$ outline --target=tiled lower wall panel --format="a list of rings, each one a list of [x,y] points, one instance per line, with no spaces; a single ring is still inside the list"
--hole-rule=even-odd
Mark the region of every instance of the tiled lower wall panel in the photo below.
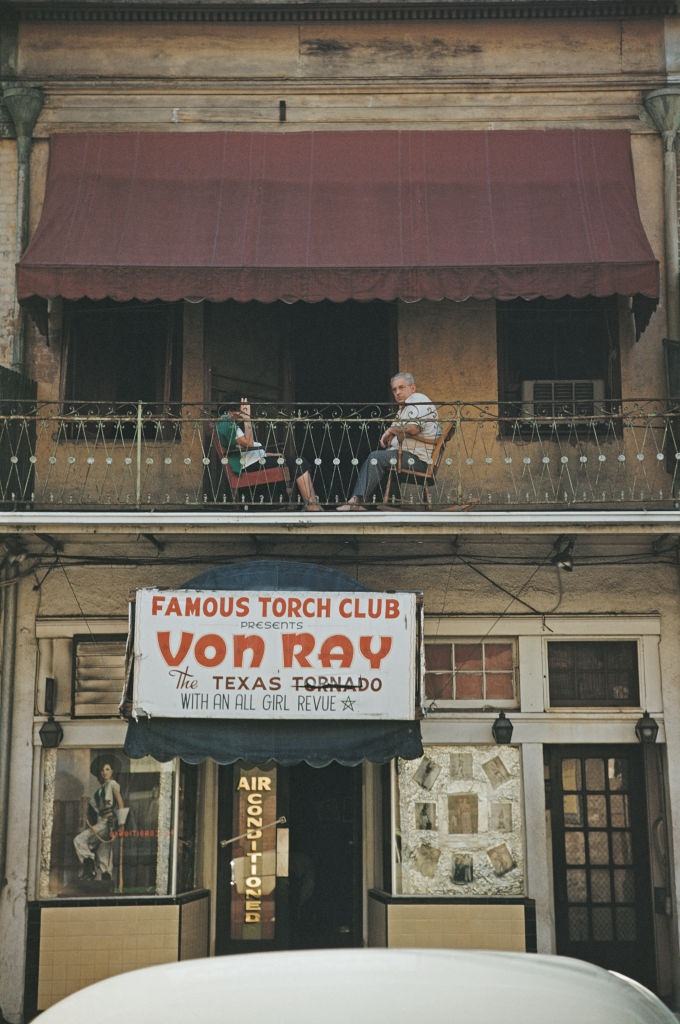
[[[523,905],[465,904],[455,905],[392,904],[387,907],[387,943],[389,947],[414,948],[485,949],[508,951],[524,951],[526,947],[525,926],[525,911]]]
[[[387,905],[382,902],[369,897],[368,904],[368,947],[374,947],[383,948],[387,946]]]
[[[67,995],[89,984],[126,971],[177,960],[178,952],[179,906],[43,908],[41,918],[37,1009],[43,1010]]]
[[[183,904],[181,910],[180,926],[181,932],[180,936],[179,959],[183,960],[209,956],[209,913],[210,903],[209,898],[205,897]]]

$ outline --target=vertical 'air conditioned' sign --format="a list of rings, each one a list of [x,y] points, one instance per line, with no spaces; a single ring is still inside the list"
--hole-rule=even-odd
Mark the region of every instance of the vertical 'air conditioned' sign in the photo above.
[[[233,826],[237,839],[234,844],[231,865],[232,880],[231,913],[231,938],[238,940],[265,940],[274,938],[275,930],[276,848],[276,767],[268,770],[239,768],[234,771],[234,803]]]
[[[410,719],[414,717],[418,638],[416,594],[408,593],[363,593],[183,591],[138,590],[135,617],[133,714],[167,717],[240,718]]]

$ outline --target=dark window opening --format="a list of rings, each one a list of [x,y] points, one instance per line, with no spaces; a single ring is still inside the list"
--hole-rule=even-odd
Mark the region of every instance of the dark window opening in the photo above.
[[[79,405],[83,403],[97,407],[107,405],[116,407],[141,402],[156,406],[165,406],[181,399],[181,326],[180,307],[173,304],[82,300],[67,304],[65,311],[66,375],[64,386],[64,399],[66,403]]]
[[[637,643],[633,641],[548,642],[548,659],[550,703],[552,707],[591,706],[639,706],[639,688]]]
[[[499,399],[503,416],[507,417],[506,424],[544,418],[571,420],[590,417],[609,418],[615,410],[616,400],[620,398],[620,370],[617,305],[616,299],[587,297],[582,299],[566,298],[558,300],[538,299],[529,302],[521,299],[497,303]]]

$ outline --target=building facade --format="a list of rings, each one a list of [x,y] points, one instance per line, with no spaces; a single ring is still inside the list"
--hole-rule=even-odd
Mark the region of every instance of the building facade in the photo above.
[[[120,971],[180,958],[264,949],[354,945],[511,949],[575,955],[632,975],[677,1006],[680,747],[678,516],[680,315],[676,135],[680,119],[676,6],[665,2],[272,3],[13,0],[2,4],[0,139],[0,524],[3,546],[0,724],[0,1012],[18,1024],[81,986]],[[187,589],[207,592],[305,594],[415,592],[423,597],[422,675],[414,723],[372,732],[315,717],[301,731],[278,719],[268,739],[244,732],[208,734],[188,719],[169,731],[120,719],[131,598],[142,589]],[[389,381],[410,373],[435,431],[424,462],[402,434],[379,488],[357,492],[360,471],[396,418]],[[245,432],[251,414],[250,448],[274,457],[245,474],[230,424]],[[659,730],[645,743],[646,711]],[[356,492],[362,508],[340,511]]]

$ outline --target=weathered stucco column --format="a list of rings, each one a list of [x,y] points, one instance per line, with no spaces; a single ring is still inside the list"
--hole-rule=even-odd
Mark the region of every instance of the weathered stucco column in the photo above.
[[[3,102],[13,121],[16,131],[17,153],[17,207],[16,230],[16,258],[18,262],[27,244],[29,232],[30,189],[30,161],[32,145],[33,130],[43,105],[43,94],[41,88],[14,85],[5,87],[3,91]],[[17,306],[15,321],[16,325],[15,330],[12,361],[12,367],[19,372],[23,371],[24,349],[23,341],[24,337],[22,319]]]
[[[680,124],[680,86],[670,86],[650,92],[643,100],[645,110],[662,136],[664,147],[664,210],[667,330],[669,337],[680,341],[680,315],[678,217],[677,166],[676,140]]]

